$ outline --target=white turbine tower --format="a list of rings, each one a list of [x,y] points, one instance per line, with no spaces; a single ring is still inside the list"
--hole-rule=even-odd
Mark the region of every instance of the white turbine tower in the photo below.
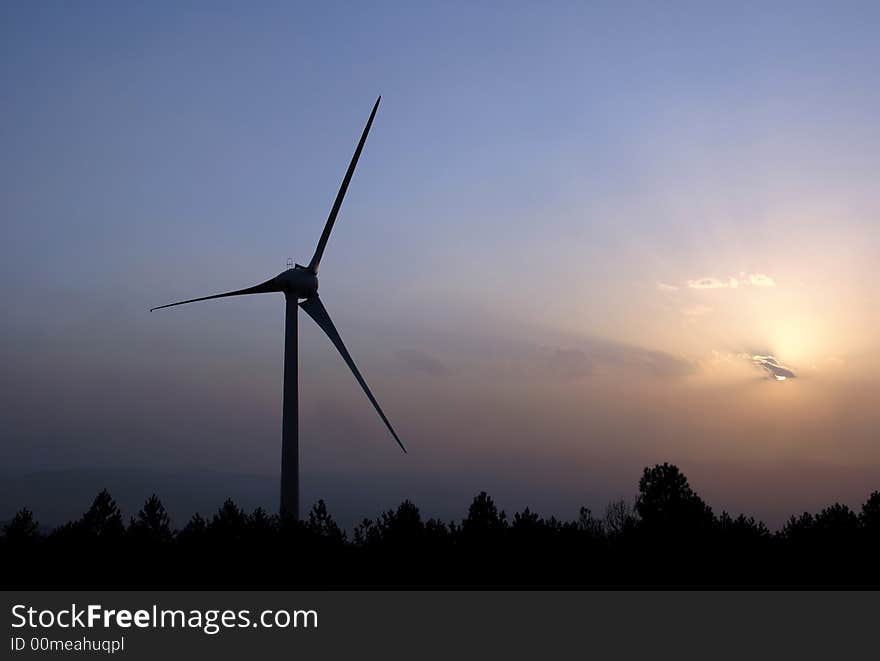
[[[300,306],[327,335],[351,370],[380,417],[402,450],[406,450],[366,383],[345,346],[335,326],[318,295],[318,270],[323,253],[379,105],[380,96],[373,108],[345,175],[314,253],[308,266],[295,265],[267,281],[249,288],[182,301],[157,307],[153,310],[216,298],[274,292],[285,294],[286,308],[283,395],[281,483],[280,511],[299,518],[298,392],[298,336],[297,311]]]

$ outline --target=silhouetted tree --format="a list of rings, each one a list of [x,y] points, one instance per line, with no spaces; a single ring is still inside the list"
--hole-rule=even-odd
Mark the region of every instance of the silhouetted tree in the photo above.
[[[89,538],[104,541],[114,541],[122,538],[125,530],[120,509],[108,491],[104,488],[96,497],[91,506],[78,523],[79,532]]]
[[[859,516],[859,521],[861,526],[864,530],[873,532],[875,536],[880,536],[880,491],[873,491],[870,495],[866,502],[862,506]]]
[[[704,533],[711,529],[714,522],[712,511],[691,488],[685,475],[674,465],[665,463],[645,469],[639,483],[639,493],[636,503],[636,509],[643,527],[652,532],[663,532],[675,535],[690,535]]]
[[[431,518],[425,523],[424,532],[426,541],[430,543],[433,548],[441,549],[446,546],[451,535],[448,526],[443,522],[435,518]]]
[[[211,537],[217,538],[227,542],[242,540],[247,526],[247,516],[231,499],[227,499],[214,516],[208,526],[208,532]]]
[[[199,514],[195,513],[177,536],[178,541],[184,544],[193,544],[203,539],[207,532],[207,523],[203,517]]]
[[[506,515],[503,511],[499,512],[492,498],[488,496],[486,492],[481,492],[475,498],[469,508],[467,517],[462,522],[462,533],[467,538],[476,539],[497,538],[508,528]]]
[[[638,518],[632,506],[626,500],[620,499],[607,504],[603,524],[603,528],[607,535],[612,538],[617,538],[633,530],[638,522]]]
[[[859,515],[859,523],[863,547],[860,552],[860,558],[863,562],[857,563],[863,566],[864,575],[862,579],[863,584],[880,584],[880,564],[876,560],[880,553],[880,491],[873,491],[862,506]]]
[[[103,587],[341,586],[346,585],[395,586],[516,586],[711,585],[744,586],[809,585],[880,586],[880,492],[872,492],[858,514],[842,503],[790,518],[775,535],[753,517],[722,513],[716,518],[675,466],[664,464],[644,469],[634,509],[623,499],[609,504],[602,519],[583,506],[574,520],[546,518],[526,507],[509,521],[485,492],[476,495],[463,520],[444,523],[434,518],[424,522],[418,507],[408,500],[355,527],[352,542],[331,516],[324,501],[318,501],[303,522],[288,514],[277,516],[258,508],[249,515],[228,499],[207,522],[196,513],[177,535],[171,529],[168,514],[156,494],[150,497],[132,519],[126,534],[119,509],[107,490],[100,492],[80,520],[60,526],[42,538],[30,510],[23,509],[4,527],[0,543],[0,585],[61,585]]]
[[[510,527],[513,534],[517,537],[527,537],[534,536],[537,530],[543,526],[543,522],[538,514],[531,512],[527,506],[523,512],[515,513]],[[581,507],[581,515],[585,511],[589,513],[588,509]]]
[[[135,518],[132,518],[129,526],[128,533],[137,542],[157,544],[170,542],[173,536],[170,526],[170,520],[168,514],[159,498],[154,493],[146,502]]]
[[[814,525],[817,531],[827,539],[834,538],[842,541],[851,539],[859,528],[859,517],[846,505],[836,503],[820,511],[814,519]]]
[[[278,525],[278,521],[276,516],[268,514],[262,507],[257,507],[252,514],[247,517],[246,524],[246,530],[248,537],[258,544],[265,544],[269,542],[277,532]]]
[[[379,539],[378,529],[374,520],[365,518],[360,523],[356,525],[353,531],[353,540],[356,545],[360,547],[364,547],[370,544],[377,542]]]
[[[778,536],[786,549],[785,562],[776,569],[786,582],[800,584],[840,584],[850,582],[858,575],[853,564],[858,558],[854,555],[859,533],[859,521],[857,515],[848,507],[839,503],[823,509],[815,516],[806,512],[799,517],[792,516],[783,527]]]
[[[500,554],[508,528],[507,516],[503,511],[499,512],[493,500],[485,492],[481,492],[474,499],[469,508],[467,516],[461,523],[460,527],[451,528],[458,546],[458,570],[455,580],[473,583],[496,584],[502,581],[503,577],[510,574],[510,568],[501,560],[511,561]]]
[[[38,524],[34,519],[33,514],[28,508],[23,508],[17,512],[13,519],[8,524],[4,525],[4,536],[7,543],[18,545],[27,545],[36,541],[39,537],[39,528]]]
[[[812,514],[808,512],[803,512],[799,517],[791,516],[781,529],[779,534],[780,538],[789,542],[805,545],[809,543],[815,536],[815,520]]]
[[[718,529],[720,534],[728,541],[735,541],[741,543],[746,543],[756,540],[768,540],[771,536],[770,531],[763,522],[757,520],[753,517],[746,517],[741,513],[735,520],[724,510],[718,519]]]
[[[576,526],[577,530],[591,540],[597,540],[605,538],[606,534],[605,525],[604,521],[594,517],[590,508],[582,506],[579,510],[579,514]]]
[[[400,504],[396,510],[389,510],[381,514],[380,518],[375,525],[383,543],[394,546],[412,545],[421,541],[424,533],[424,527],[419,509],[410,500],[406,500]]]
[[[320,538],[341,543],[346,538],[344,533],[329,513],[324,500],[319,500],[311,509],[308,516],[307,530],[314,535]]]

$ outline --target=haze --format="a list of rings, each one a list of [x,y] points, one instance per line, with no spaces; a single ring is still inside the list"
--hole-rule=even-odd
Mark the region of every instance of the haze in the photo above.
[[[644,465],[673,461],[714,509],[753,513],[774,526],[791,513],[840,501],[855,506],[880,485],[878,299],[880,121],[880,13],[874,3],[707,5],[439,4],[435,7],[259,6],[108,3],[77,6],[6,4],[0,22],[0,197],[3,201],[0,462],[10,474],[85,468],[265,476],[273,509],[280,455],[283,296],[226,299],[149,313],[154,305],[253,285],[310,256],[372,102],[381,93],[383,101],[321,266],[321,297],[410,454],[401,454],[327,340],[305,316],[300,320],[301,477],[304,506],[324,497],[332,510],[368,517],[409,497],[431,515],[460,516],[477,490],[487,490],[509,511],[525,507],[566,517],[633,493]],[[26,503],[3,503],[2,519]]]

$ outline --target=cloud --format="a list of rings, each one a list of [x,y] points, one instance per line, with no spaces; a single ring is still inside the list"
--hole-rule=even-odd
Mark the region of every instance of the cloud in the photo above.
[[[708,289],[731,288],[737,288],[739,285],[739,281],[735,278],[731,277],[726,282],[712,277],[706,277],[687,281],[687,286],[692,289]]]
[[[553,378],[567,380],[584,378],[597,370],[607,369],[619,374],[641,375],[663,378],[678,378],[692,373],[693,365],[683,358],[659,351],[598,338],[583,339],[577,347],[543,347],[542,352],[546,353],[541,357],[544,374]]]
[[[678,291],[679,287],[677,286],[661,282],[656,282],[656,288],[660,291],[669,292],[673,292]]]
[[[749,285],[760,287],[775,287],[775,280],[771,277],[762,273],[752,273],[743,275]]]
[[[768,378],[779,380],[784,380],[796,377],[795,373],[790,369],[780,364],[776,358],[772,355],[765,355],[755,354],[750,357],[754,365],[768,373]]]
[[[695,289],[720,289],[724,288],[735,289],[741,286],[768,287],[774,287],[776,283],[772,277],[762,273],[749,273],[741,272],[739,278],[731,276],[724,280],[713,277],[706,277],[688,280],[686,283],[688,288]]]
[[[588,375],[592,370],[595,361],[584,351],[577,349],[556,348],[547,360],[547,367],[554,376],[564,379],[577,379]]]

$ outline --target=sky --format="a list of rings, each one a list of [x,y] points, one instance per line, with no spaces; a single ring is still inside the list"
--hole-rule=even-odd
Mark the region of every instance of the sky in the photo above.
[[[633,497],[643,466],[675,462],[714,509],[754,514],[776,527],[790,514],[840,501],[856,507],[880,484],[880,346],[878,340],[880,109],[880,10],[875,3],[429,3],[353,6],[349,3],[14,3],[0,7],[0,197],[2,201],[0,365],[0,465],[19,475],[83,468],[252,476],[274,486],[279,470],[284,305],[280,294],[225,299],[149,313],[155,305],[257,284],[310,256],[375,97],[381,105],[322,263],[321,296],[354,357],[410,452],[402,455],[326,338],[304,314],[299,321],[302,501],[325,499],[332,511],[370,517],[408,497],[433,516],[460,516],[475,493],[487,489],[508,512],[525,507],[571,519],[582,504],[601,512],[608,500]],[[1,519],[23,503],[2,503]]]

